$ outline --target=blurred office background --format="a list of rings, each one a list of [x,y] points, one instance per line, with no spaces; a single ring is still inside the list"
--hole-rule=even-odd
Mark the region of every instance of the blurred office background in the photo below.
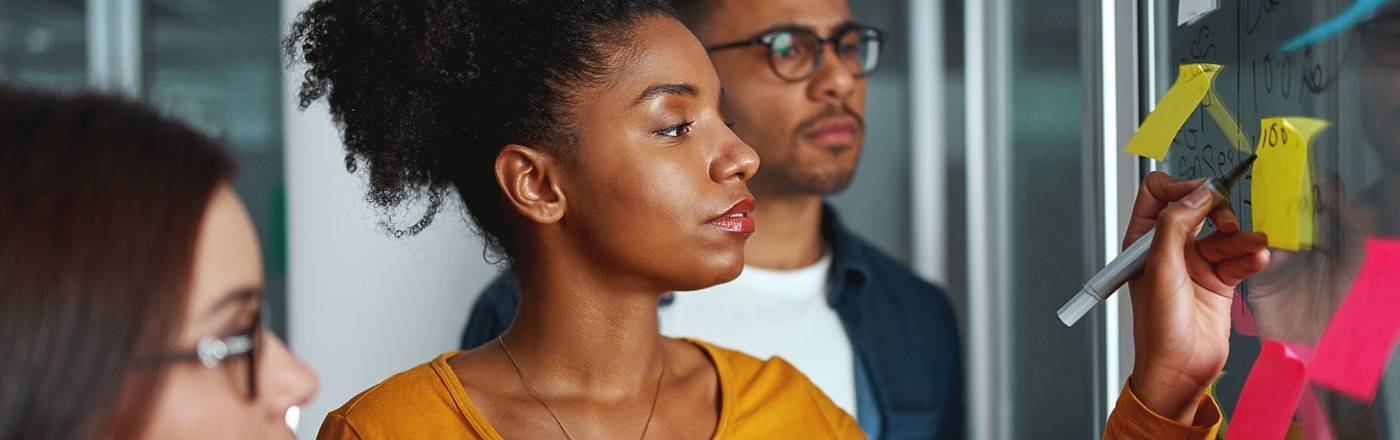
[[[865,154],[853,187],[832,199],[850,227],[950,291],[963,323],[970,433],[975,438],[1084,438],[1096,435],[1126,369],[1118,313],[1099,313],[1075,328],[1064,328],[1052,314],[1116,243],[1122,182],[1131,190],[1137,170],[1104,152],[1105,126],[1126,123],[1105,116],[1104,77],[1130,75],[1113,66],[1112,54],[1132,49],[1135,2],[1002,0],[850,0],[856,20],[886,29],[893,37],[878,72],[871,77]],[[322,392],[302,414],[301,437],[312,438],[325,413],[375,382],[454,347],[476,293],[495,273],[458,215],[444,215],[422,235],[405,239],[391,238],[377,226],[382,214],[363,201],[364,182],[347,172],[337,134],[322,104],[300,111],[294,97],[299,72],[286,70],[279,43],[287,24],[308,0],[0,0],[0,80],[69,89],[96,88],[126,93],[153,102],[232,145],[242,168],[236,187],[251,209],[265,251],[272,325],[322,375]],[[1131,104],[1136,89],[1119,86]]]

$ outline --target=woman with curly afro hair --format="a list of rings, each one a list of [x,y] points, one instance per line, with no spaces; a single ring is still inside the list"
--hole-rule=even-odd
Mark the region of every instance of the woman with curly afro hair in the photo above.
[[[754,202],[745,184],[759,166],[758,156],[729,129],[719,109],[720,83],[703,48],[663,0],[318,0],[300,14],[285,42],[291,58],[307,67],[300,93],[302,107],[324,99],[342,132],[349,170],[368,172],[369,200],[389,211],[416,200],[427,200],[429,211],[419,222],[391,231],[397,235],[420,232],[453,194],[458,198],[491,251],[521,276],[522,297],[516,320],[500,339],[471,351],[448,353],[394,376],[355,397],[326,418],[319,438],[519,438],[523,439],[672,438],[863,438],[856,423],[783,359],[760,360],[699,341],[668,339],[658,332],[657,303],[664,292],[697,290],[736,278],[743,266],[743,246],[755,227],[750,215]]]

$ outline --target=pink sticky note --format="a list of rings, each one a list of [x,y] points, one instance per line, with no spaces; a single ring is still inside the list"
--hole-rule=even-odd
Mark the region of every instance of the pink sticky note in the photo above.
[[[1310,440],[1330,440],[1334,438],[1328,418],[1322,408],[1312,387],[1305,387],[1303,391],[1298,405],[1297,412],[1300,427],[1304,433],[1304,437]]]
[[[1331,440],[1333,436],[1330,423],[1317,398],[1310,381],[1306,381],[1300,398],[1296,412],[1297,419],[1306,439],[1313,440]],[[1314,348],[1303,344],[1285,343],[1288,348],[1300,358],[1306,367],[1310,365],[1314,354]]]
[[[1309,365],[1314,357],[1315,350],[1313,347],[1300,343],[1282,342],[1288,349],[1306,365]]]
[[[1232,323],[1237,333],[1246,336],[1258,336],[1258,333],[1254,318],[1246,300],[1239,289],[1235,289],[1231,310]]]
[[[1246,380],[1228,427],[1227,439],[1280,439],[1285,437],[1304,388],[1307,372],[1306,366],[1300,356],[1283,343],[1262,338],[1259,357],[1255,361]]]
[[[1365,246],[1365,255],[1361,270],[1345,299],[1333,316],[1318,343],[1309,376],[1313,381],[1366,403],[1373,399],[1386,363],[1400,333],[1400,288],[1400,240],[1367,239]]]

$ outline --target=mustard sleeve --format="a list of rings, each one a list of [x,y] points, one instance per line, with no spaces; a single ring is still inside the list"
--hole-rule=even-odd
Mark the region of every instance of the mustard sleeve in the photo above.
[[[360,440],[361,438],[345,416],[336,412],[328,413],[326,418],[323,422],[317,436],[317,440]]]
[[[853,417],[838,407],[833,404],[829,410],[834,412],[829,416],[835,420],[836,438],[844,440],[863,440],[867,439],[867,435],[861,429]]]
[[[781,362],[784,367],[791,370],[801,380],[809,398],[814,403],[817,415],[824,419],[831,430],[829,438],[844,440],[864,440],[868,438],[855,420],[853,416],[837,406],[824,393],[793,367],[780,357],[774,360]]]
[[[1213,396],[1207,395],[1198,407],[1193,424],[1183,424],[1160,415],[1145,406],[1135,395],[1126,383],[1108,420],[1104,433],[1104,439],[1180,439],[1201,440],[1216,439],[1220,427],[1222,418],[1220,410]]]

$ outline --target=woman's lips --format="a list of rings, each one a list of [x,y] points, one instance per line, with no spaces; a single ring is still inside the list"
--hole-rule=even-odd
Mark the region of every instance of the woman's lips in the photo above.
[[[729,210],[717,217],[709,221],[709,224],[716,226],[725,231],[743,234],[750,234],[754,232],[755,228],[755,223],[751,215],[754,205],[754,200],[751,198],[746,198],[734,204]]]

